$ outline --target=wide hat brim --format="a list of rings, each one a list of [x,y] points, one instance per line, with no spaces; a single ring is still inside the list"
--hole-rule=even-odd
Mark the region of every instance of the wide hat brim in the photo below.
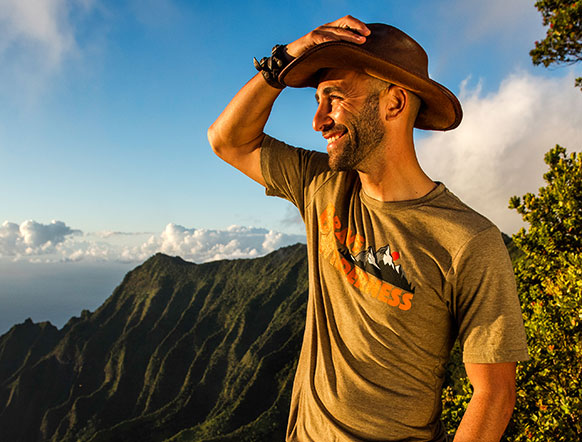
[[[342,69],[353,69],[402,87],[419,96],[423,102],[418,116],[415,122],[415,127],[421,129],[446,131],[456,128],[462,120],[462,109],[459,101],[453,93],[442,85],[429,78],[427,71],[427,63],[426,54],[417,43],[401,31],[387,25],[378,24],[382,30],[386,27],[399,32],[410,39],[416,47],[411,50],[421,51],[426,60],[424,67],[413,64],[406,66],[408,60],[402,50],[393,57],[385,50],[379,57],[378,50],[372,45],[373,52],[366,47],[367,43],[360,45],[343,41],[333,41],[314,46],[288,64],[279,75],[279,82],[291,87],[317,87],[319,72],[323,69],[335,68]],[[368,40],[372,40],[375,33],[375,25],[368,25],[372,32]],[[405,46],[408,51],[412,43],[407,41]]]

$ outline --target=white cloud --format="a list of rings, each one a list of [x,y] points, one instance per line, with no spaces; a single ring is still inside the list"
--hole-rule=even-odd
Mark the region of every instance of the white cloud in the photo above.
[[[97,232],[93,235],[99,236],[97,237],[108,239],[108,238],[121,237],[130,237],[144,235],[148,235],[152,233],[146,232],[132,232],[110,231],[100,231],[102,232]]]
[[[449,188],[467,203],[494,221],[505,232],[512,233],[522,226],[521,216],[507,208],[510,196],[534,192],[543,184],[542,174],[547,170],[543,161],[544,153],[557,144],[561,144],[570,151],[580,151],[582,147],[582,93],[573,87],[573,74],[560,78],[549,79],[518,72],[503,81],[498,90],[483,96],[479,84],[471,88],[468,81],[464,82],[460,96],[464,111],[464,118],[459,129],[444,133],[434,133],[418,142],[419,159],[424,168],[431,177],[445,182]]]
[[[65,52],[71,49],[74,41],[70,27],[65,19],[67,4],[66,0],[46,0],[42,1],[30,0],[0,0],[0,23],[2,24],[0,34],[0,50],[4,52],[9,50],[13,47],[24,47],[28,49],[34,49],[38,55],[44,55],[45,61],[52,65],[59,62]]]
[[[56,252],[58,246],[63,243],[69,236],[82,233],[78,230],[74,230],[69,227],[63,222],[54,220],[49,224],[43,224],[29,220],[19,224],[6,221],[0,226],[0,257],[11,256],[20,256],[22,255],[31,256],[51,254]]]
[[[54,220],[49,224],[41,224],[37,222],[28,220],[22,223],[19,229],[22,236],[23,242],[26,246],[33,249],[45,247],[48,243],[55,245],[64,242],[66,236],[77,233],[81,231],[71,229],[70,227],[66,226],[64,222]]]
[[[10,93],[17,89],[20,95],[33,96],[50,76],[59,70],[64,60],[78,50],[75,34],[75,19],[92,8],[93,0],[0,0],[0,79],[1,83],[0,93]]]
[[[159,236],[153,236],[137,250],[125,249],[127,256],[137,256],[141,259],[159,251],[166,254],[180,256],[185,259],[200,262],[223,259],[258,257],[273,251],[283,246],[295,243],[303,239],[301,235],[290,235],[261,228],[252,227],[232,226],[225,230],[193,229],[188,229],[182,226],[170,223]]]
[[[295,235],[254,227],[232,226],[224,230],[201,229],[187,228],[170,222],[160,234],[117,232],[102,232],[82,234],[79,230],[74,230],[58,220],[46,225],[31,220],[18,224],[6,221],[0,227],[0,258],[7,257],[17,261],[42,262],[76,261],[94,261],[141,262],[158,252],[180,257],[195,262],[203,262],[221,259],[252,258],[262,256],[284,246],[304,241],[304,235]]]

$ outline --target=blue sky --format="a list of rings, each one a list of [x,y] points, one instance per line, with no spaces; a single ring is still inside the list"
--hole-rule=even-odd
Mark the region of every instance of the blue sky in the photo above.
[[[205,131],[239,88],[255,73],[251,58],[267,55],[274,44],[292,41],[317,26],[348,14],[369,22],[389,22],[415,37],[429,53],[429,74],[460,96],[466,116],[459,129],[448,133],[417,133],[418,158],[433,179],[444,181],[457,195],[492,219],[508,234],[521,227],[520,217],[506,208],[510,196],[536,190],[542,183],[543,153],[559,142],[571,151],[581,150],[582,94],[573,87],[573,78],[580,75],[581,66],[549,70],[532,66],[528,51],[545,33],[533,1],[422,0],[416,1],[223,1],[135,0],[113,1],[79,0],[0,0],[0,255],[0,333],[29,316],[38,321],[48,319],[59,325],[84,308],[94,309],[109,295],[124,273],[158,251],[195,261],[260,255],[303,238],[303,228],[293,207],[283,200],[265,197],[262,188],[216,158],[208,146]],[[292,144],[323,150],[324,140],[310,128],[315,105],[312,89],[288,90],[277,101],[267,132]]]

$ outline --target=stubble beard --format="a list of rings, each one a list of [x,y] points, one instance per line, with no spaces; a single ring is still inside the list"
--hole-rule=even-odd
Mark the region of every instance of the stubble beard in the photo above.
[[[335,171],[344,171],[355,170],[361,162],[379,147],[384,137],[384,128],[381,122],[379,114],[379,91],[368,96],[361,112],[354,118],[353,122],[349,122],[344,125],[336,125],[339,129],[348,129],[345,135],[346,139],[335,151],[330,152],[328,161],[331,169]]]

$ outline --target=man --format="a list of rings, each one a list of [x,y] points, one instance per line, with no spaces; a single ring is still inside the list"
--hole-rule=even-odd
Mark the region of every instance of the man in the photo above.
[[[462,117],[461,105],[450,91],[428,77],[426,54],[414,40],[395,28],[381,24],[365,24],[350,15],[318,28],[285,47],[275,47],[271,58],[255,63],[260,72],[242,88],[208,131],[211,146],[220,157],[265,187],[267,194],[286,198],[298,206],[307,228],[310,288],[304,339],[294,384],[286,441],[309,442],[358,441],[447,441],[440,417],[440,396],[446,361],[457,336],[464,352],[464,363],[475,392],[455,436],[455,441],[499,441],[512,413],[515,401],[515,361],[527,358],[525,335],[510,262],[497,227],[462,203],[441,184],[433,182],[420,167],[414,151],[413,128],[447,130],[457,127]],[[284,86],[315,87],[318,106],[312,126],[326,138],[328,155],[294,148],[265,135],[263,131],[274,102]]]

